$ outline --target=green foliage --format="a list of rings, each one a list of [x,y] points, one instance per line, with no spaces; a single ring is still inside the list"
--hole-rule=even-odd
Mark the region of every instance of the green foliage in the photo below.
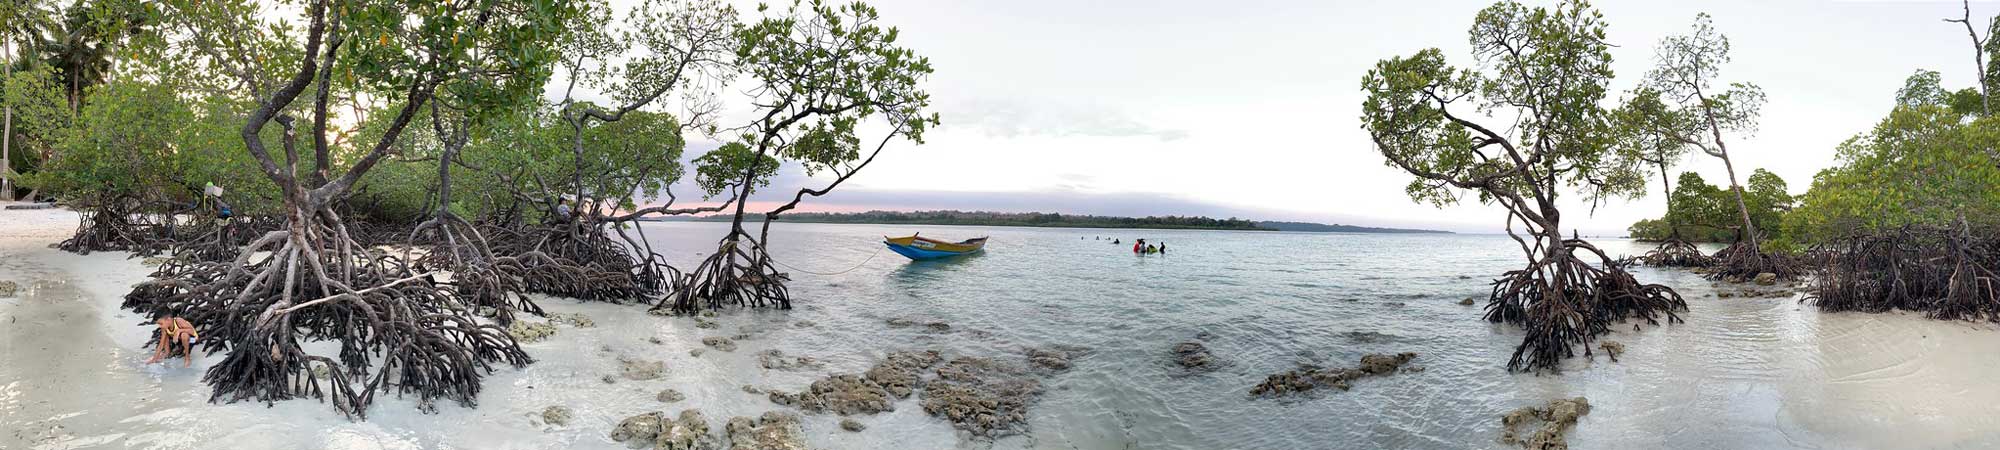
[[[1941,105],[1899,106],[1869,132],[1851,138],[1838,148],[1838,164],[1817,174],[1798,208],[1785,219],[1786,230],[1812,244],[1857,231],[1878,230],[1909,224],[1950,225],[1962,214],[1970,220],[1991,223],[2000,219],[2000,157],[1991,149],[2000,148],[2000,122],[1988,117],[1966,122],[1962,113]]]
[[[1438,48],[1380,61],[1361,84],[1368,94],[1361,119],[1389,164],[1418,176],[1406,189],[1413,200],[1442,206],[1457,202],[1460,189],[1477,191],[1482,202],[1511,201],[1514,207],[1529,207],[1510,198],[1555,199],[1559,187],[1582,187],[1592,200],[1640,194],[1644,186],[1635,164],[1619,164],[1610,157],[1613,140],[1607,111],[1599,105],[1613,75],[1602,15],[1582,1],[1564,1],[1554,10],[1526,7],[1514,2],[1500,2],[1480,12],[1469,35],[1480,69],[1451,68]],[[1481,126],[1447,108],[1457,103],[1479,112],[1521,111],[1520,119],[1497,126]]]
[[[756,189],[768,186],[769,180],[780,169],[780,161],[774,157],[758,154],[745,144],[738,142],[732,142],[705,153],[694,161],[697,168],[696,183],[703,191],[706,198],[711,198],[734,186],[747,172],[755,174],[748,178],[754,182],[746,190],[752,192]]]
[[[46,156],[52,153],[65,130],[71,125],[72,117],[54,74],[44,65],[30,70],[14,72],[0,84],[0,102],[11,108],[13,133],[10,151],[11,167],[14,171],[24,173],[31,171]]]
[[[1628,228],[1634,238],[1661,240],[1669,238],[1677,228],[1682,239],[1694,242],[1730,242],[1736,239],[1737,231],[1741,226],[1741,218],[1732,191],[1710,184],[1697,173],[1684,172],[1679,175],[1676,189],[1669,199],[1667,214],[1660,219],[1645,219]],[[1751,174],[1745,194],[1745,205],[1749,208],[1753,226],[1767,237],[1776,239],[1785,237],[1781,226],[1785,214],[1794,207],[1795,199],[1788,193],[1786,183],[1776,175],[1758,168]]]
[[[194,112],[169,90],[155,84],[135,81],[104,84],[97,94],[103,98],[86,105],[76,125],[63,136],[55,158],[26,180],[28,184],[60,198],[89,202],[109,197],[128,197],[158,200],[156,195],[187,192],[178,178],[182,160],[176,157],[188,124],[194,121]]]
[[[938,122],[936,115],[925,112],[931,100],[918,84],[934,70],[928,59],[896,44],[898,30],[878,25],[879,13],[872,7],[859,2],[833,6],[814,0],[795,2],[788,10],[774,15],[767,7],[759,6],[765,17],[736,31],[738,65],[755,86],[750,89],[759,107],[758,120],[742,139],[758,155],[772,155],[801,164],[809,174],[824,170],[852,173],[861,157],[857,125],[872,117],[885,118],[894,133],[922,144],[924,132]],[[726,153],[708,161],[727,162],[745,169],[754,160],[761,168],[763,160]]]

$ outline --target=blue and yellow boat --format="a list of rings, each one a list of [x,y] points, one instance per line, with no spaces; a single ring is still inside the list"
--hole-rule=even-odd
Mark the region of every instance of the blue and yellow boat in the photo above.
[[[980,252],[986,242],[986,236],[953,243],[912,235],[911,236],[891,238],[885,236],[885,244],[892,250],[913,260],[931,260]]]

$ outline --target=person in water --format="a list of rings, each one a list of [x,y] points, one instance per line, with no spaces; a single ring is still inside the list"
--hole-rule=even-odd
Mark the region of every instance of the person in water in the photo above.
[[[158,348],[155,354],[146,364],[156,363],[170,355],[172,348],[176,342],[184,350],[186,357],[183,368],[191,367],[192,356],[194,351],[192,345],[198,338],[198,332],[192,324],[183,318],[174,316],[160,317],[156,323],[159,327],[159,337]]]
[[[1153,245],[1147,245],[1145,248],[1145,254],[1151,254],[1156,253],[1159,251],[1157,247]]]
[[[1146,246],[1144,238],[1136,240],[1132,251],[1136,254],[1143,254],[1145,250]]]
[[[1160,253],[1164,254],[1166,251],[1166,246],[1165,248],[1164,242],[1162,242],[1158,244],[1158,249],[1156,250]]]

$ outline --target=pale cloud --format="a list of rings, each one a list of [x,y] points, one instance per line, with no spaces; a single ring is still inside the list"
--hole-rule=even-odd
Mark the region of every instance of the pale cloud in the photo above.
[[[948,118],[942,127],[967,127],[976,129],[991,137],[1010,138],[1030,136],[1077,137],[1148,137],[1163,141],[1173,141],[1187,138],[1187,130],[1157,126],[1143,122],[1120,110],[1099,105],[1067,104],[1056,102],[1034,102],[1016,99],[985,98],[948,102],[940,109],[940,114]]]

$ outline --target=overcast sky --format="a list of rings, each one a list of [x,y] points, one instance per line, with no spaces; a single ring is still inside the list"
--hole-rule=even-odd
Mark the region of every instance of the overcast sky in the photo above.
[[[1497,232],[1505,219],[1499,209],[1475,203],[1443,209],[1412,203],[1402,191],[1410,176],[1385,165],[1359,125],[1360,79],[1377,60],[1438,46],[1455,65],[1472,65],[1466,31],[1484,1],[988,1],[874,0],[886,23],[901,28],[901,43],[932,59],[936,72],[926,85],[944,122],[923,145],[893,144],[878,161],[834,194],[809,203],[808,210],[935,209],[1030,211],[1127,215],[1201,215]],[[1746,81],[1761,85],[1769,96],[1759,134],[1729,141],[1742,178],[1753,168],[1773,170],[1801,194],[1817,171],[1831,164],[1836,144],[1870,127],[1890,109],[1895,91],[1916,68],[1942,71],[1947,87],[1971,86],[1974,62],[1965,29],[1939,20],[1962,14],[1958,2],[1710,1],[1605,1],[1598,5],[1609,24],[1619,93],[1631,88],[1653,63],[1653,46],[1663,35],[1685,33],[1697,12],[1708,12],[1734,45],[1734,62],[1723,69],[1723,82]],[[1634,220],[1660,215],[1665,199],[1656,195],[1609,205],[1588,216],[1589,206],[1572,201],[1564,227],[1617,236]],[[1690,157],[1686,165],[1719,186],[1725,180],[1719,159]],[[795,174],[781,179],[766,194],[785,196],[809,180]],[[1974,2],[1974,17],[2000,12],[2000,5]],[[716,144],[696,141],[690,155]]]

